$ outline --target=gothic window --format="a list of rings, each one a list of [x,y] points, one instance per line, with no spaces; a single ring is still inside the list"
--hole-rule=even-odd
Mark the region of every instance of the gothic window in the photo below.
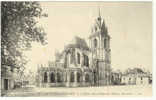
[[[114,77],[112,75],[112,80],[114,80]]]
[[[85,56],[83,53],[83,64],[85,67],[85,61],[86,63],[85,59],[86,61]]]
[[[74,72],[71,72],[70,77],[70,82],[74,82]]]
[[[86,57],[86,65],[88,68],[89,64],[89,59],[87,55]]]
[[[69,66],[70,62],[70,54],[68,52],[67,57],[67,66]]]
[[[81,54],[77,53],[77,61],[79,65],[80,63],[80,55]]]
[[[141,79],[142,80],[143,80],[142,76]]]
[[[57,82],[61,82],[61,77],[60,73],[57,73]]]
[[[55,81],[55,74],[53,73],[51,73],[50,78],[51,83],[54,83]]]
[[[44,82],[47,83],[47,72],[45,72],[44,75]]]
[[[90,81],[89,76],[87,73],[85,76],[85,82],[89,82]]]
[[[83,54],[84,60],[84,66],[87,66],[88,68],[89,64],[89,60],[88,56],[84,55]]]
[[[70,64],[72,64],[73,63],[72,54],[70,54]]]
[[[94,83],[98,82],[97,81],[97,75],[96,77],[97,74],[94,70]]]
[[[79,73],[77,73],[77,82],[80,82],[81,74]]]
[[[96,49],[97,45],[97,39],[94,39],[94,46]]]
[[[105,39],[104,39],[104,48],[106,48],[107,43],[106,45],[107,40]]]

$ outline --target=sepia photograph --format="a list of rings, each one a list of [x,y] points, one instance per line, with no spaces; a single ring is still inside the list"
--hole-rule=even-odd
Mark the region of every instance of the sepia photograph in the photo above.
[[[153,72],[152,63],[152,2],[147,1],[131,2],[122,1],[116,2],[97,1],[83,2],[79,1],[75,2],[69,1],[71,2],[59,1],[61,2],[47,1],[2,1],[0,15],[1,13],[1,97],[152,97]]]

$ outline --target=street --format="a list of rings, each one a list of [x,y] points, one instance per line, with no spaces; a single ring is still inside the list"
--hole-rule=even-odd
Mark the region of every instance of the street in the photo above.
[[[70,96],[68,97],[75,96],[103,96],[107,97],[112,96],[144,96],[152,96],[152,85],[143,86],[139,85],[140,86],[135,85],[131,85],[129,86],[112,86],[94,87],[79,87],[73,88],[61,87],[41,88],[33,86],[29,86],[13,90],[11,90],[6,93],[2,96],[9,97],[40,97],[44,96],[49,97],[65,97]]]

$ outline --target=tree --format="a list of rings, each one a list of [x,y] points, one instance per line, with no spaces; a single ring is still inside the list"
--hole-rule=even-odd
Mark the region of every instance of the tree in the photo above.
[[[34,42],[38,42],[44,45],[46,44],[46,34],[43,29],[44,28],[38,27],[37,28],[37,23],[36,18],[46,17],[45,16],[47,15],[42,13],[42,10],[40,5],[39,2],[2,2],[1,5],[1,47],[1,64],[4,65],[11,66],[12,70],[15,67],[19,68],[24,67],[24,66],[27,62],[24,56],[23,55],[23,51],[27,50],[31,48],[31,43]]]

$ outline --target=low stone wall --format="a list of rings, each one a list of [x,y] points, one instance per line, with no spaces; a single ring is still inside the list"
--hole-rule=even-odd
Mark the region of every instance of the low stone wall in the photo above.
[[[76,82],[78,83],[72,82],[64,82],[60,83],[43,83],[38,87],[82,87],[91,86],[91,83],[89,82]]]

